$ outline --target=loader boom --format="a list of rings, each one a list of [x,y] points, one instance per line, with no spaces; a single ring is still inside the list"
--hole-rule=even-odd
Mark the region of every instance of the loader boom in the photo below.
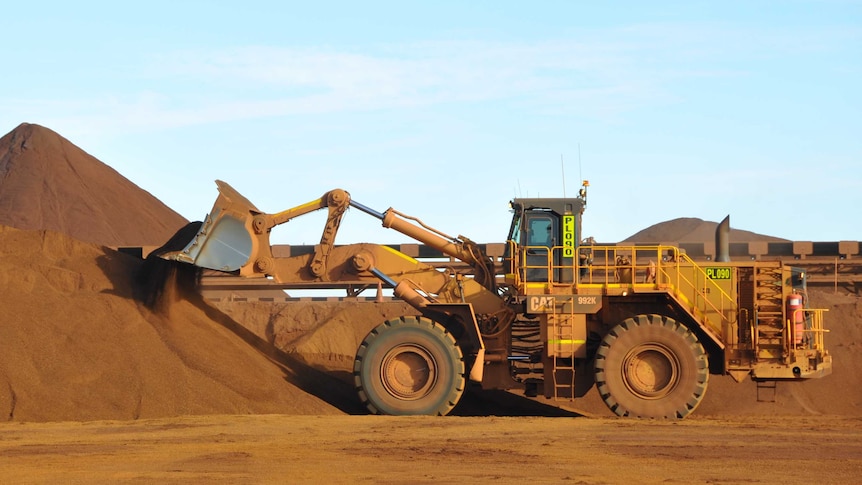
[[[183,250],[164,254],[162,258],[184,262],[215,270],[235,272],[244,277],[259,278],[270,277],[281,283],[359,281],[382,281],[394,287],[394,294],[456,335],[467,359],[471,361],[471,376],[481,381],[486,348],[481,332],[498,333],[509,326],[515,314],[497,293],[493,261],[484,254],[478,245],[464,237],[454,238],[390,208],[383,214],[352,200],[346,191],[335,189],[308,203],[273,214],[264,213],[225,182],[217,181],[219,196],[197,235]],[[475,278],[439,270],[386,246],[365,243],[336,246],[335,241],[341,218],[350,205],[381,220],[384,227],[391,228],[469,264],[476,272]],[[269,236],[272,228],[301,216],[327,207],[329,213],[324,231],[313,255],[273,257]],[[508,348],[491,349],[497,360],[505,361]]]
[[[391,208],[381,213],[350,199],[349,193],[340,189],[329,190],[320,198],[274,214],[268,214],[259,210],[246,198],[225,182],[218,180],[217,184],[220,194],[199,233],[183,250],[166,254],[163,258],[176,260],[219,271],[239,271],[242,276],[272,276],[279,278],[279,274],[268,272],[272,265],[269,238],[272,229],[297,217],[325,208],[329,211],[327,222],[309,268],[312,276],[326,279],[327,259],[333,247],[341,219],[348,207],[352,206],[379,219],[384,227],[393,229],[471,265],[477,271],[477,281],[493,292],[496,288],[493,261],[487,257],[476,243],[462,236],[455,238],[428,226],[418,219],[403,214]]]

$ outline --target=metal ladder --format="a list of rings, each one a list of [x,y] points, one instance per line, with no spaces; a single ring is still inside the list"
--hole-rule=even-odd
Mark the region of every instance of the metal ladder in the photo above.
[[[755,272],[755,302],[756,314],[755,318],[757,359],[762,360],[781,360],[784,349],[783,343],[784,335],[783,309],[784,297],[782,291],[782,267],[756,267]]]
[[[564,399],[573,400],[575,395],[575,364],[574,351],[575,339],[573,322],[574,314],[557,313],[555,309],[551,316],[553,324],[549,321],[548,330],[548,341],[550,362],[553,379],[553,396],[555,400]]]

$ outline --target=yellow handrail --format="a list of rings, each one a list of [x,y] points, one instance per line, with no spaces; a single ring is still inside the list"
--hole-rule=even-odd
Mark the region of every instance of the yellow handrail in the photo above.
[[[786,320],[787,332],[788,335],[787,342],[795,345],[798,338],[805,344],[804,339],[797,335],[795,320],[798,314],[802,314],[802,321],[808,321],[810,316],[810,328],[804,329],[803,333],[810,333],[813,337],[811,345],[805,347],[815,350],[822,351],[825,349],[824,340],[824,334],[829,331],[823,328],[823,313],[829,309],[797,309],[791,314],[792,318]]]
[[[723,334],[724,326],[736,323],[736,301],[716,283],[706,275],[706,271],[675,246],[581,246],[577,254],[572,254],[572,247],[519,246],[510,240],[509,254],[514,255],[509,273],[510,280],[519,290],[525,291],[528,283],[554,285],[571,285],[578,288],[614,288],[635,287],[667,290],[700,320],[716,331]],[[692,274],[697,276],[694,281],[688,278],[682,268],[690,268]],[[708,314],[719,314],[719,321],[714,321]],[[713,300],[707,297],[707,292],[713,296]],[[555,259],[563,263],[554,264]],[[536,276],[530,277],[531,271]]]
[[[673,289],[676,297],[685,297],[682,287],[681,282],[685,282],[689,286],[697,301],[703,303],[699,305],[695,304],[695,308],[701,311],[704,315],[704,319],[709,320],[705,315],[711,309],[722,318],[718,328],[711,324],[714,330],[721,330],[725,324],[731,325],[737,322],[728,316],[737,317],[737,302],[714,281],[708,277],[706,271],[684,253],[678,253],[676,270],[677,282]],[[698,285],[685,277],[679,269],[682,262],[692,267],[694,274],[702,276],[704,285],[704,290],[699,289]],[[711,294],[718,294],[718,307],[706,296],[707,291]],[[677,253],[678,249],[674,248]]]

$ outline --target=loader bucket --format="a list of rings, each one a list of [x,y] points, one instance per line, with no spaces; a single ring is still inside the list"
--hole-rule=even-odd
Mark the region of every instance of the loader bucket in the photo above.
[[[249,222],[258,211],[249,201],[224,182],[217,181],[220,194],[211,211],[202,224],[200,229],[182,250],[170,252],[160,255],[163,259],[174,260],[213,270],[232,272],[238,270],[248,262],[255,249],[255,241],[250,232]]]

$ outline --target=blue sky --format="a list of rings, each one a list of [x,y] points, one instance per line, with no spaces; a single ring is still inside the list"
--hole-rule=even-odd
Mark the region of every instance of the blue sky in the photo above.
[[[730,214],[732,227],[795,240],[862,240],[862,95],[862,1],[786,1],[659,2],[254,2],[194,1],[14,3],[3,7],[4,27],[0,32],[0,132],[6,133],[22,122],[38,123],[60,133],[190,219],[201,220],[216,198],[215,178],[227,181],[264,211],[276,212],[316,198],[333,187],[345,188],[357,201],[381,211],[392,206],[452,235],[462,234],[482,243],[503,241],[509,225],[508,201],[514,196],[574,196],[583,178],[591,181],[583,235],[613,243],[653,224],[683,216],[717,221]],[[407,242],[356,210],[346,216],[338,242]],[[273,242],[315,243],[323,222],[316,216],[274,231]]]

